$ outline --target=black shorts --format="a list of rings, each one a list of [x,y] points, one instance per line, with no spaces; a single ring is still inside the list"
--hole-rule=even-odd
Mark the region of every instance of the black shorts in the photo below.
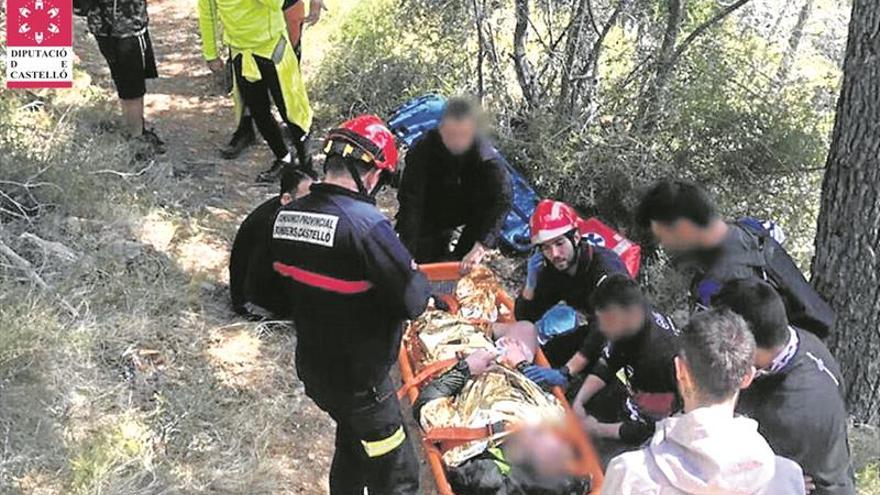
[[[158,77],[157,69],[149,32],[145,31],[142,35],[120,38],[105,36],[95,36],[100,50],[108,63],[112,77],[120,99],[134,99],[143,97],[146,92],[145,80]]]

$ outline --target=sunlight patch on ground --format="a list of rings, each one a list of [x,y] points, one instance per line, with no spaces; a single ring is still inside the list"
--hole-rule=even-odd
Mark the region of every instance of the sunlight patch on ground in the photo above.
[[[234,388],[260,388],[261,384],[271,372],[267,369],[269,365],[262,355],[262,343],[259,338],[252,333],[248,327],[230,328],[213,330],[210,334],[210,342],[207,352],[211,363],[215,368],[215,376],[221,383]]]
[[[199,233],[177,245],[175,258],[182,269],[190,273],[211,273],[220,277],[227,267],[229,245],[203,233]]]
[[[172,242],[176,233],[177,228],[173,222],[165,217],[160,211],[154,210],[147,215],[143,220],[142,224],[135,231],[138,240],[143,243],[152,246],[156,251],[168,254]]]

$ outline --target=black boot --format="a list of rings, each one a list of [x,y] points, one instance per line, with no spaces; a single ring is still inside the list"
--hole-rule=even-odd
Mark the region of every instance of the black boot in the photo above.
[[[221,156],[226,159],[233,159],[239,157],[244,150],[255,142],[255,134],[251,116],[246,115],[242,117],[238,127],[232,137],[229,143],[220,150]]]
[[[275,159],[268,170],[259,173],[256,178],[255,181],[259,183],[274,183],[280,181],[281,174],[283,169],[288,163],[279,159]]]

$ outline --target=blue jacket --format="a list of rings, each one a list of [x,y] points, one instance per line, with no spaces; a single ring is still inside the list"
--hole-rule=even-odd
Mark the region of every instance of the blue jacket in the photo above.
[[[311,187],[311,194],[280,209],[275,218],[272,235],[273,268],[286,279],[297,335],[297,366],[320,372],[322,382],[339,393],[373,387],[382,381],[397,358],[404,320],[417,317],[426,307],[430,292],[426,277],[417,270],[410,255],[398,239],[388,219],[379,212],[371,198],[335,185],[316,184]]]

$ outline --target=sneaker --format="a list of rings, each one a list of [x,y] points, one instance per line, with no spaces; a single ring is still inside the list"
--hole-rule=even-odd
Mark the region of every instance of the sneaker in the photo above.
[[[273,162],[271,167],[267,170],[259,173],[256,178],[255,181],[259,183],[275,183],[280,181],[280,177],[283,169],[288,163],[281,160],[277,159],[273,161]]]
[[[229,143],[219,150],[221,155],[224,159],[234,159],[241,155],[241,153],[255,142],[255,133],[252,126],[248,126],[239,129],[234,133]]]

